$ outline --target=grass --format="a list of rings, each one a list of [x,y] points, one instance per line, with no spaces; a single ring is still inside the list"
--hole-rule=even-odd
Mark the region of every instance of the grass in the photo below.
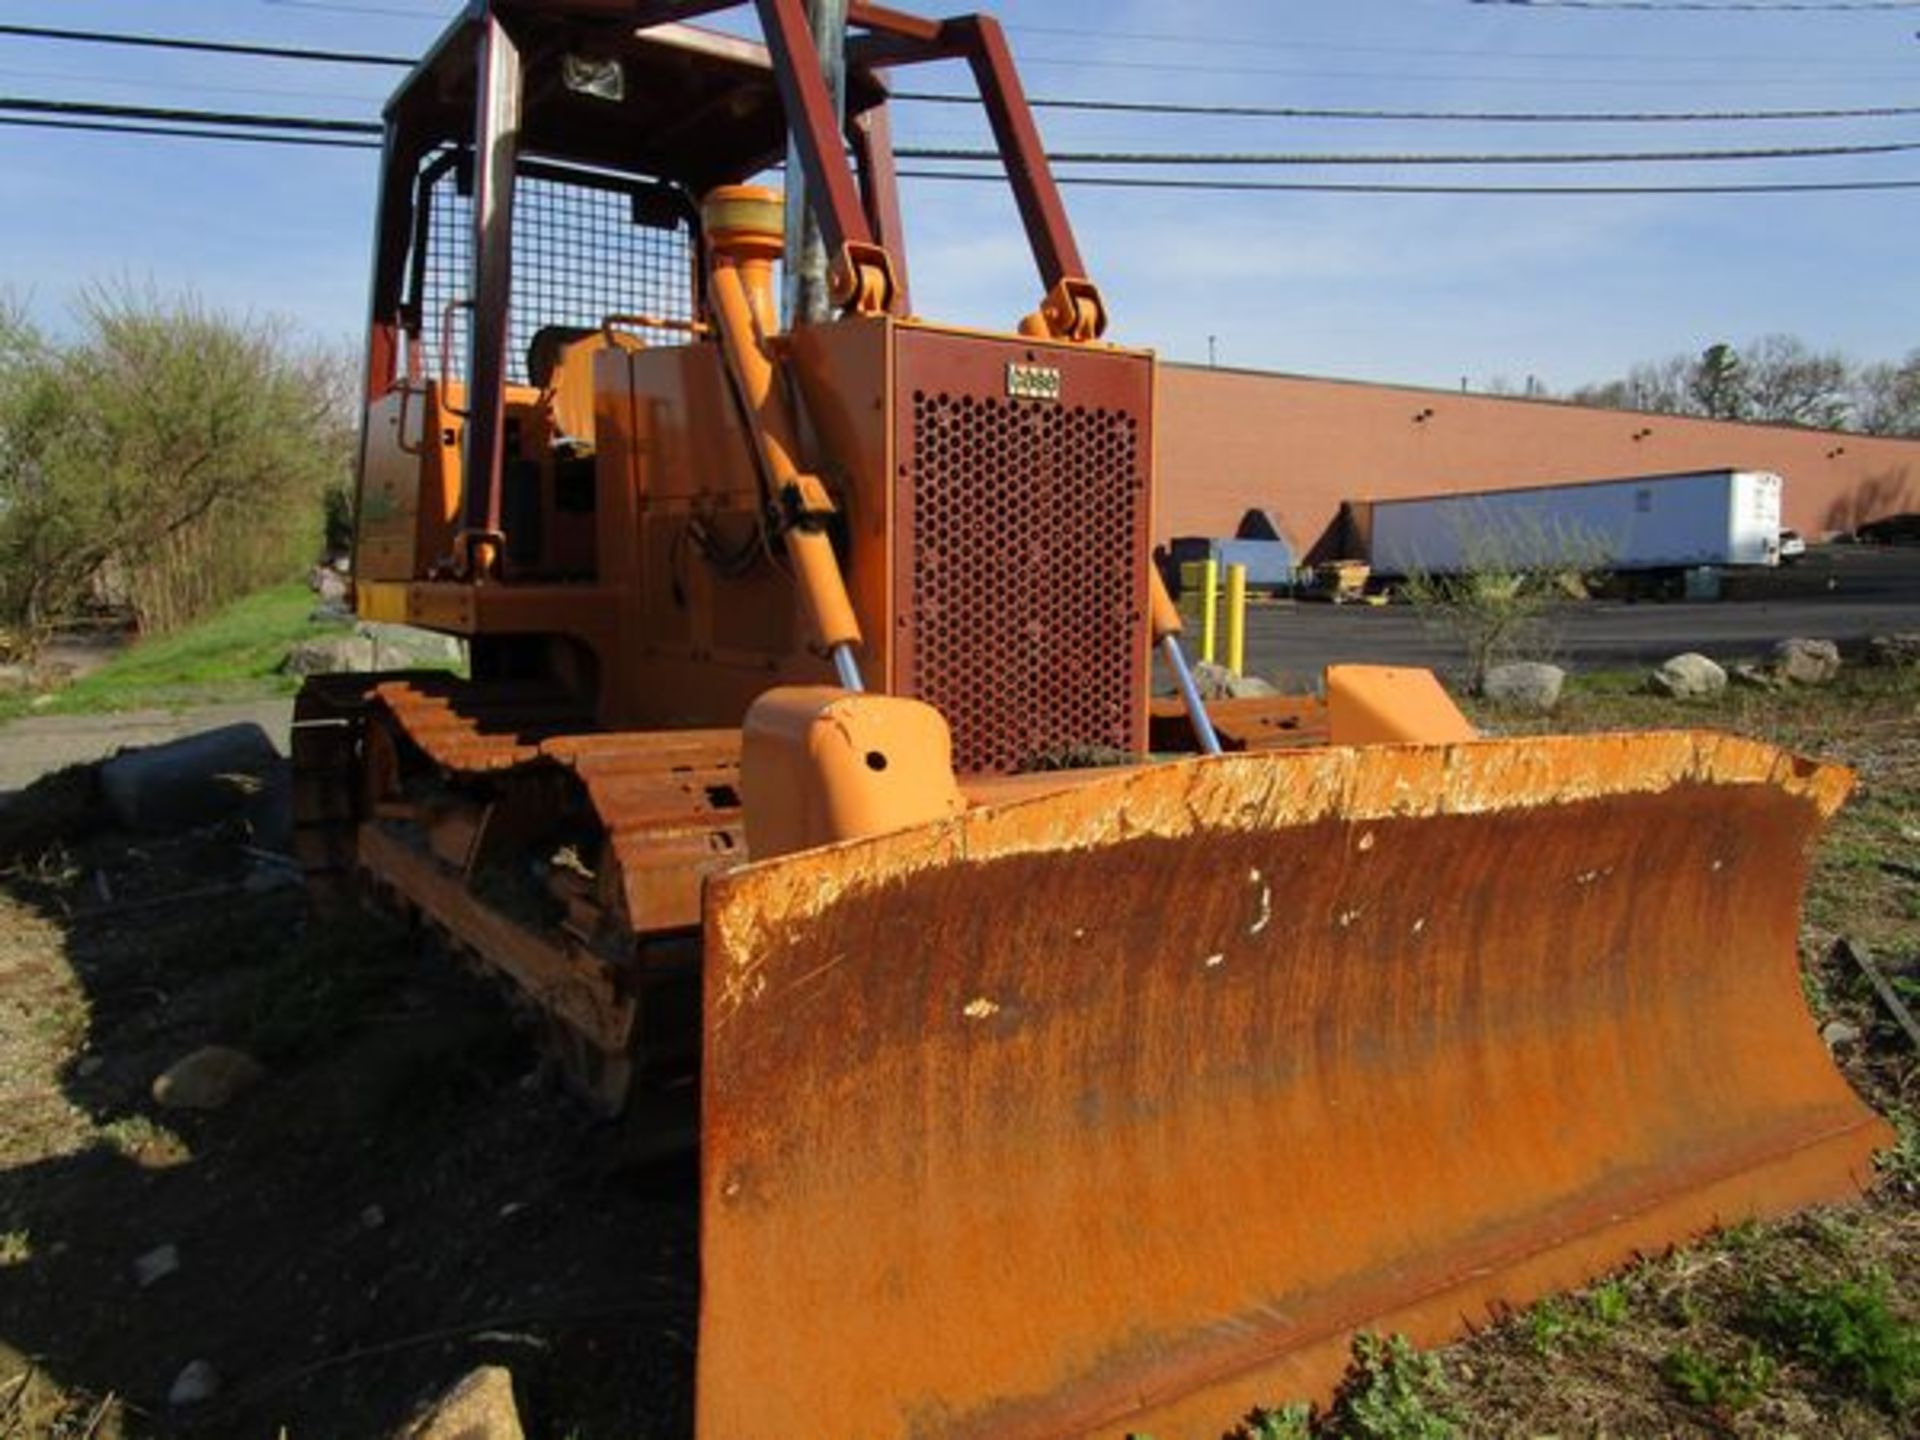
[[[0,719],[24,713],[89,713],[138,708],[173,708],[193,704],[289,694],[299,687],[297,677],[282,675],[278,669],[289,648],[300,641],[344,631],[346,622],[310,618],[318,602],[306,584],[292,583],[256,592],[201,622],[175,634],[137,642],[106,665],[34,703],[23,696],[0,699]]]

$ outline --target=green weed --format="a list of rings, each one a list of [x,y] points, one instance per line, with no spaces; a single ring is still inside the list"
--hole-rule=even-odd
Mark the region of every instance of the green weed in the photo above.
[[[1566,1342],[1577,1334],[1579,1327],[1579,1318],[1570,1306],[1562,1299],[1554,1297],[1537,1304],[1528,1312],[1527,1323],[1530,1341],[1533,1349],[1542,1356],[1550,1356],[1558,1353]]]
[[[1227,1440],[1311,1440],[1313,1433],[1311,1407],[1304,1403],[1294,1403],[1278,1409],[1256,1408],[1228,1435]]]
[[[1726,1415],[1749,1408],[1762,1395],[1778,1370],[1774,1360],[1757,1346],[1749,1346],[1741,1356],[1728,1363],[1720,1363],[1685,1345],[1667,1354],[1660,1366],[1662,1377],[1689,1403]]]
[[[1626,1288],[1620,1280],[1606,1282],[1596,1287],[1589,1296],[1589,1307],[1596,1322],[1607,1328],[1613,1328],[1622,1324],[1629,1318],[1631,1307]]]
[[[1877,1271],[1862,1281],[1844,1280],[1817,1285],[1763,1289],[1748,1298],[1742,1317],[1747,1327],[1818,1369],[1831,1383],[1863,1394],[1882,1407],[1899,1415],[1920,1404],[1920,1327],[1895,1315],[1888,1304],[1889,1279]]]
[[[1327,1432],[1344,1440],[1452,1440],[1459,1432],[1456,1420],[1444,1409],[1450,1391],[1439,1359],[1418,1352],[1402,1334],[1383,1338],[1365,1331],[1354,1338],[1351,1364],[1327,1417]]]

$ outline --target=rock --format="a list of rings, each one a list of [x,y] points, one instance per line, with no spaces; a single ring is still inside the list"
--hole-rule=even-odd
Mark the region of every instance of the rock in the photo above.
[[[1272,696],[1280,693],[1275,686],[1256,676],[1236,675],[1224,666],[1202,661],[1191,666],[1194,682],[1203,700],[1213,700]]]
[[[152,1098],[164,1108],[212,1111],[220,1109],[264,1078],[265,1071],[251,1056],[233,1048],[215,1045],[203,1047],[178,1060],[152,1082]]]
[[[368,672],[374,668],[372,642],[356,633],[318,637],[298,642],[290,648],[280,666],[282,673],[298,676]]]
[[[177,1407],[187,1407],[205,1402],[218,1394],[221,1387],[221,1378],[212,1364],[201,1358],[188,1363],[178,1374],[168,1392],[168,1404]]]
[[[133,1263],[134,1277],[139,1288],[145,1289],[181,1269],[178,1248],[172,1244],[163,1244],[137,1257]]]
[[[1890,668],[1920,667],[1920,630],[1871,636],[1866,643],[1866,658],[1869,665]]]
[[[1507,707],[1543,714],[1551,712],[1558,703],[1567,673],[1556,665],[1534,662],[1516,662],[1494,666],[1488,670],[1482,682],[1481,693],[1486,700]]]
[[[465,664],[465,648],[459,638],[409,626],[379,622],[360,622],[350,634],[324,635],[301,641],[290,648],[280,667],[283,673],[300,676],[417,668],[449,668]]]
[[[1770,667],[1749,663],[1736,664],[1731,673],[1731,680],[1736,684],[1753,688],[1774,691],[1784,688],[1786,682]]]
[[[355,634],[369,642],[372,650],[372,669],[407,668],[417,666],[442,667],[463,665],[466,657],[464,644],[456,637],[410,626],[377,622],[363,622],[355,627]]]
[[[127,828],[156,834],[198,827],[262,806],[279,781],[284,766],[271,740],[258,724],[246,723],[221,727],[156,746],[122,751],[99,767],[99,787],[116,821]]]
[[[311,588],[324,604],[339,604],[345,601],[349,588],[348,581],[342,573],[329,565],[316,567],[310,576],[309,583]]]
[[[437,1399],[427,1413],[401,1432],[402,1440],[525,1440],[514,1399],[511,1372],[502,1366],[489,1365],[475,1368]]]
[[[1839,673],[1841,661],[1837,646],[1831,641],[1793,638],[1779,641],[1773,649],[1772,670],[1786,682],[1802,685],[1823,685],[1833,680]]]
[[[24,664],[0,664],[0,696],[25,694],[33,688],[30,672]]]
[[[1651,674],[1648,686],[1655,691],[1677,699],[1703,699],[1717,696],[1725,690],[1728,680],[1726,671],[1708,657],[1691,651],[1671,657]]]
[[[1824,1026],[1821,1031],[1821,1039],[1832,1049],[1839,1049],[1857,1044],[1861,1038],[1861,1031],[1855,1026],[1840,1020],[1834,1020]]]

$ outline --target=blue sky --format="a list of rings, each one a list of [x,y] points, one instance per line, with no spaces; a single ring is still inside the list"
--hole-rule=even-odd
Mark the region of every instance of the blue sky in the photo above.
[[[1067,190],[1084,254],[1114,314],[1113,339],[1154,346],[1170,359],[1205,360],[1211,335],[1223,364],[1448,386],[1536,376],[1557,389],[1619,373],[1634,361],[1781,330],[1864,359],[1896,358],[1920,346],[1919,190],[1767,196],[1504,197],[1120,192]],[[1736,110],[1920,104],[1920,11],[1656,13],[1412,0],[1306,3],[1005,0],[999,6],[1032,95],[1304,106],[1532,110]],[[219,306],[278,315],[327,339],[351,336],[361,325],[374,168],[371,154],[0,129],[0,284],[53,324],[81,285],[123,277],[193,290]],[[1412,153],[1680,149],[1920,142],[1920,117],[1785,123],[1558,126],[1112,116],[1045,111],[1040,126],[1052,148]],[[0,94],[370,118],[397,72],[122,50],[0,37]],[[455,0],[0,0],[0,21],[417,54],[457,7]],[[1036,297],[1013,207],[996,187],[911,181],[905,196],[916,308],[928,317],[1009,325]],[[1522,182],[1920,179],[1920,152],[1835,158],[1575,168],[1227,170],[1223,177]],[[898,106],[900,143],[980,143],[985,131],[958,107]],[[922,72],[913,88],[961,88],[962,74]]]

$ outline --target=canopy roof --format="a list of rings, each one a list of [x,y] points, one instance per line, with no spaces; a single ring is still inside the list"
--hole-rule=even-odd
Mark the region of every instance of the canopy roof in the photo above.
[[[606,0],[543,0],[493,7],[521,51],[524,75],[521,145],[525,152],[671,180],[698,194],[716,184],[744,179],[777,162],[786,150],[786,122],[767,49],[759,43],[705,28],[671,21],[636,27],[627,13],[610,19]],[[421,154],[443,143],[469,143],[472,137],[484,11],[476,6],[454,22],[391,98],[384,114],[407,150]],[[620,62],[622,98],[611,100],[571,91],[563,81],[567,58]],[[851,115],[885,101],[886,88],[868,69],[849,66],[846,104]]]

